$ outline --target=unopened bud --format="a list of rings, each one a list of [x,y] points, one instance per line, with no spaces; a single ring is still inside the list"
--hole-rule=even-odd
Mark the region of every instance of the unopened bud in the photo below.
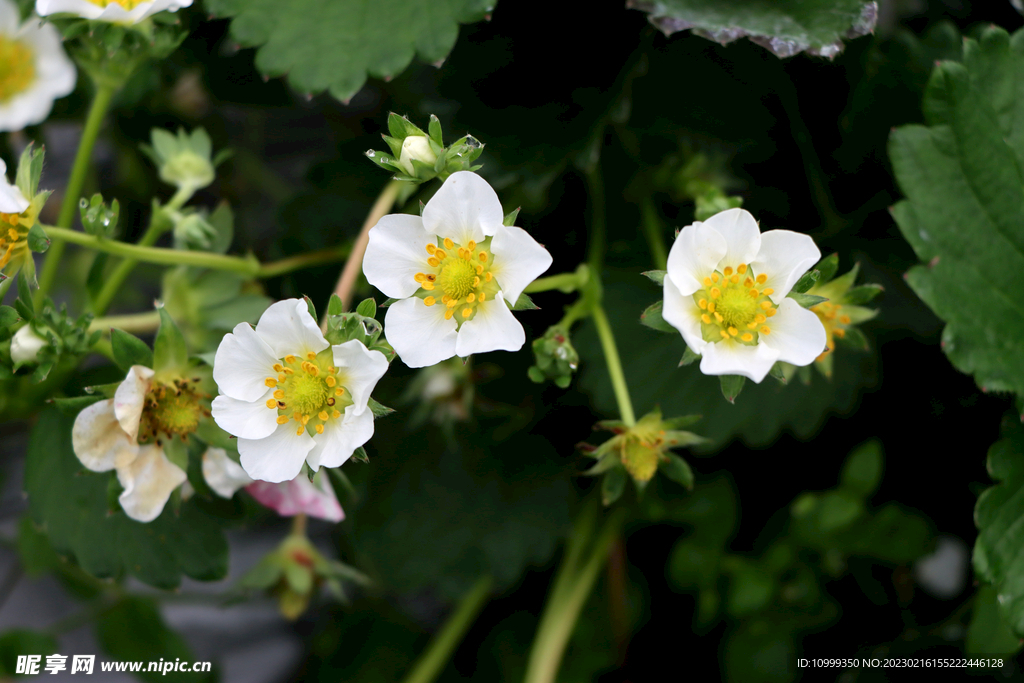
[[[437,160],[437,156],[434,152],[427,137],[419,135],[410,135],[403,140],[399,163],[406,171],[411,176],[416,176],[416,171],[412,162],[414,160],[433,166]]]
[[[16,366],[35,362],[41,350],[48,345],[48,341],[40,336],[33,330],[30,325],[25,325],[14,334],[11,343],[10,351],[12,360]]]

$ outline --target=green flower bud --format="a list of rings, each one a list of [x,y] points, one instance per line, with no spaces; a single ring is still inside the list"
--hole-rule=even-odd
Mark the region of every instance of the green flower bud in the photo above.
[[[551,380],[561,388],[567,388],[578,366],[579,356],[571,342],[568,330],[560,326],[553,326],[547,330],[544,336],[535,340],[532,345],[535,356],[536,364],[528,370],[529,378],[538,384],[546,380]]]
[[[416,170],[411,161],[416,160],[424,163],[433,166],[437,159],[437,156],[431,147],[427,137],[419,135],[410,135],[403,140],[399,163],[411,177],[416,175]]]
[[[465,136],[445,148],[439,119],[431,115],[428,134],[413,124],[406,118],[393,113],[388,118],[389,135],[382,136],[390,149],[390,154],[369,149],[366,153],[367,158],[382,168],[394,173],[397,179],[420,183],[436,178],[443,180],[457,171],[476,171],[482,166],[472,164],[482,152],[484,146],[472,136]]]
[[[161,129],[152,129],[151,134],[151,146],[142,146],[143,151],[148,154],[157,166],[161,180],[178,188],[188,198],[196,191],[209,185],[215,180],[215,168],[227,155],[223,152],[212,158],[212,142],[203,128],[197,128],[190,135],[180,128],[176,135]]]
[[[832,375],[834,352],[837,342],[860,350],[867,350],[867,339],[856,326],[875,317],[879,311],[862,306],[882,292],[882,286],[874,284],[854,286],[859,270],[858,263],[849,272],[833,279],[838,267],[838,254],[831,254],[814,267],[820,274],[819,279],[805,294],[829,299],[808,308],[818,316],[826,330],[827,348],[815,361],[815,366],[826,378]]]

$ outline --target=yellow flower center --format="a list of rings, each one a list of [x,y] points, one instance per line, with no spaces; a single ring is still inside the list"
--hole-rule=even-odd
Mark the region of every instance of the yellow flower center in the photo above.
[[[819,317],[826,331],[826,349],[817,357],[816,361],[824,359],[835,347],[834,338],[842,339],[846,334],[845,326],[851,323],[851,318],[847,315],[838,313],[842,309],[842,305],[826,301],[809,308]]]
[[[200,392],[195,384],[199,380],[177,379],[168,384],[154,382],[145,397],[138,439],[140,443],[147,443],[159,439],[162,435],[168,438],[178,436],[183,440],[197,429],[200,419],[211,415],[201,400],[211,398],[207,394]]]
[[[4,103],[19,94],[27,90],[35,80],[35,63],[33,51],[22,42],[0,35],[0,103]]]
[[[266,379],[267,386],[275,389],[273,397],[266,402],[267,408],[278,411],[277,423],[283,425],[293,419],[296,423],[296,433],[300,435],[307,431],[322,435],[326,423],[333,419],[339,419],[345,407],[354,403],[340,382],[339,369],[333,366],[333,352],[329,348],[319,354],[309,352],[305,358],[289,355],[273,366],[278,375]]]
[[[764,286],[768,275],[762,274],[756,276],[747,264],[739,264],[735,269],[730,266],[703,279],[704,288],[692,296],[700,311],[702,337],[708,342],[716,342],[730,339],[746,345],[756,345],[761,334],[771,334],[769,319],[777,314],[777,306],[769,297],[775,290]]]
[[[22,218],[23,214],[10,214],[0,213],[0,272],[4,269],[9,262],[27,254],[27,240],[28,228]]]
[[[479,244],[471,240],[464,246],[454,242],[449,238],[444,238],[440,245],[431,243],[425,247],[429,255],[428,262],[430,272],[417,274],[413,277],[421,289],[417,293],[428,307],[439,303],[445,306],[444,317],[449,320],[455,317],[458,325],[472,318],[478,305],[489,298],[494,298],[499,290],[493,275],[493,256],[489,250],[490,238]]]
[[[126,10],[131,10],[143,3],[151,1],[152,0],[86,0],[90,3],[104,8],[112,4],[119,5]]]

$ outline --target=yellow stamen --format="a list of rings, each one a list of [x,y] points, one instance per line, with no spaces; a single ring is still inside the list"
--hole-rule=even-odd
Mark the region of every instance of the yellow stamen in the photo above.
[[[431,291],[435,289],[435,285],[431,282],[430,281],[426,281],[422,283],[421,282],[421,286],[424,290]]]
[[[479,296],[478,298],[480,302],[483,302],[485,299],[486,294],[484,292],[480,292]]]
[[[455,312],[451,309],[447,309],[449,310],[446,310],[444,316],[446,320],[450,320],[453,316]]]
[[[276,409],[277,407],[277,401],[274,399],[268,399],[266,402],[266,407],[269,409]]]
[[[757,314],[754,319],[756,323],[760,324],[761,323],[765,322],[766,318],[765,316],[761,314]]]
[[[471,240],[467,243],[466,248],[471,251],[474,251],[476,246],[476,242],[473,240]]]
[[[414,276],[414,280],[419,283],[421,283],[426,279],[426,275],[423,273],[416,273]]]
[[[454,246],[454,242],[449,238],[444,238],[444,244],[447,249],[451,250]]]
[[[750,333],[744,333],[741,338],[743,341],[747,342],[751,342],[753,339],[753,335]]]
[[[275,364],[274,364],[273,368],[276,372],[280,373],[283,372],[283,366],[279,363]]]
[[[432,256],[432,257],[427,260],[428,264],[433,267],[435,267],[439,266],[440,262],[438,258]]]
[[[711,278],[714,283],[718,283],[720,279],[720,277],[717,273],[713,273],[711,277]]]
[[[289,420],[288,416],[284,415],[279,415],[277,418],[277,424],[281,425],[286,424]]]
[[[325,380],[325,384],[326,383],[328,387],[332,387],[336,386],[337,382],[336,378],[332,376],[328,376]]]
[[[847,325],[851,323],[851,319],[848,315],[843,315],[839,317],[840,323]]]
[[[337,419],[341,414],[337,409],[333,410],[331,415],[333,419]]]
[[[757,283],[762,284],[764,284],[767,280],[767,275],[763,273],[759,275],[758,275],[756,279]]]
[[[710,302],[709,301],[707,309],[709,313],[714,313],[716,308],[716,304],[714,302]]]
[[[710,277],[705,277],[703,281],[703,283],[706,287],[710,287],[712,285],[712,281]]]
[[[710,294],[712,298],[712,299],[716,299],[720,297],[721,295],[721,291],[718,287],[714,287],[710,290]]]
[[[320,424],[316,426],[316,430],[317,434],[323,434],[324,430],[324,424]]]
[[[763,334],[770,334],[771,332],[770,328],[767,326],[762,326],[759,331]]]
[[[706,324],[711,324],[711,317],[707,314],[706,313],[701,315],[701,320]]]
[[[440,260],[444,260],[446,258],[447,254],[446,252],[440,249],[439,249],[434,253],[434,257]]]
[[[734,272],[732,267],[726,267],[723,271],[724,276],[729,276],[733,274],[733,272]]]
[[[275,391],[273,395],[275,399],[279,400],[283,399],[285,395],[283,390],[279,389]]]
[[[765,295],[769,295],[773,294],[775,290],[772,288],[767,288],[763,290],[763,294]]]
[[[430,243],[426,245],[426,250],[429,254],[433,255],[437,248],[435,244],[431,243]]]
[[[729,335],[727,331],[725,330],[719,330],[720,334],[723,338],[724,339],[729,339]]]
[[[707,300],[702,298],[698,301],[698,305],[702,310],[706,310],[708,307],[708,302]]]
[[[297,435],[301,435],[303,434],[305,429],[304,425],[300,424],[297,429]]]
[[[476,299],[476,294],[474,293],[470,293],[467,297],[467,302],[469,303],[473,303]]]
[[[330,418],[329,417],[328,413],[326,411],[322,411],[318,414],[318,418],[322,421],[326,421]]]
[[[339,386],[335,390],[335,395],[338,396],[342,396],[344,393],[344,388]]]
[[[745,273],[748,267],[746,263],[741,263],[737,268],[737,272],[741,274]]]
[[[473,313],[473,309],[469,307],[465,308],[461,311],[463,317],[466,318],[470,317]]]
[[[275,387],[278,383],[276,379],[267,377],[265,381],[265,385],[268,387]]]
[[[431,296],[429,296],[423,299],[424,303],[427,307],[432,306],[436,303],[436,301],[435,297]]]
[[[480,252],[478,257],[481,262],[486,263],[488,259],[488,256],[486,252]]]
[[[768,318],[772,317],[776,315],[777,314],[777,310],[773,308],[768,308],[765,313]]]
[[[732,336],[737,336],[738,334],[738,329],[735,327],[730,326],[728,329],[729,334]]]

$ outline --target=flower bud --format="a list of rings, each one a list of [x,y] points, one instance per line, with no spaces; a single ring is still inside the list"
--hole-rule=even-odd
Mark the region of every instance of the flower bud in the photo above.
[[[175,221],[173,232],[175,244],[178,248],[205,250],[209,249],[217,234],[216,228],[212,225],[201,215],[196,212],[182,217]]]
[[[541,383],[547,379],[552,380],[559,388],[567,388],[571,382],[572,376],[578,367],[579,357],[569,338],[568,330],[560,326],[551,326],[543,337],[534,340],[532,344],[536,362],[534,366],[529,369],[528,373],[531,380],[537,383]]]
[[[37,360],[39,353],[49,342],[34,331],[30,325],[25,325],[14,334],[11,343],[10,351],[12,360],[16,366],[35,362]]]
[[[437,156],[432,149],[427,136],[417,135],[410,135],[403,140],[399,163],[407,172],[411,176],[416,176],[416,171],[412,162],[414,160],[433,166],[437,160]]]
[[[158,167],[161,180],[190,194],[211,184],[215,178],[215,167],[223,154],[218,155],[218,161],[211,160],[212,147],[209,135],[201,128],[197,128],[190,135],[180,128],[176,136],[163,129],[152,129],[151,134],[152,146],[143,146],[143,150],[147,153]]]

